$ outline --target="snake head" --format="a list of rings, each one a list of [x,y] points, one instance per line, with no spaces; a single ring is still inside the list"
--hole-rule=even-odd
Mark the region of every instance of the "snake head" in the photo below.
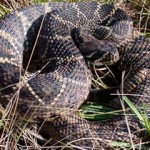
[[[111,65],[118,61],[119,59],[119,53],[115,44],[109,41],[105,40],[99,40],[95,39],[87,42],[84,42],[84,43],[80,45],[80,50],[81,54],[85,57],[84,58],[92,62],[97,66],[106,65]]]
[[[75,29],[72,33],[72,37],[77,47],[80,51],[83,56],[84,56],[85,60],[89,61],[93,63],[97,66],[106,65],[111,65],[118,61],[119,59],[119,53],[117,49],[117,47],[115,43],[106,39],[100,40],[96,38],[88,33],[84,33],[80,32],[80,29]]]

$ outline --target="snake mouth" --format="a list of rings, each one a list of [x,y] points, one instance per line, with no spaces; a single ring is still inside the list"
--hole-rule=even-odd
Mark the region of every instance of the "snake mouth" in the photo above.
[[[113,65],[119,61],[120,57],[119,58],[119,54],[116,50],[116,53],[114,54],[109,53],[109,52],[103,55],[103,57],[101,57],[98,59],[94,61],[94,66],[99,67],[108,65],[106,66],[110,66]]]

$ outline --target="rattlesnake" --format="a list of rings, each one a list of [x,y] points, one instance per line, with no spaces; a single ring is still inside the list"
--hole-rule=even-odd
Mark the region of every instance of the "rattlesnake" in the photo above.
[[[104,122],[89,122],[79,117],[75,112],[87,98],[91,99],[101,95],[99,90],[90,93],[92,73],[88,66],[87,61],[93,61],[98,65],[108,63],[112,64],[115,63],[121,71],[126,70],[127,77],[124,82],[123,91],[128,94],[149,95],[149,74],[150,62],[149,57],[150,43],[148,39],[142,35],[134,34],[132,21],[128,15],[122,10],[110,4],[103,4],[95,2],[83,2],[79,3],[48,3],[32,6],[13,12],[9,15],[3,18],[0,23],[0,69],[1,105],[6,106],[8,102],[12,103],[19,93],[19,99],[17,103],[17,111],[21,114],[28,112],[28,116],[33,115],[35,120],[45,119],[49,117],[54,118],[53,120],[48,122],[43,128],[41,134],[46,130],[48,136],[52,137],[54,144],[57,140],[61,140],[60,143],[64,142],[68,142],[70,146],[76,145],[86,149],[91,149],[108,148],[111,140],[118,141],[130,142],[130,140],[124,117],[115,117],[113,120]],[[129,116],[129,126],[131,130],[132,141],[136,141],[144,132],[140,132],[142,125],[133,117]],[[129,96],[132,102],[145,103],[149,104],[149,98]],[[121,93],[121,85],[114,88]],[[119,98],[114,98],[111,103],[118,102]],[[32,58],[30,62],[30,55]]]

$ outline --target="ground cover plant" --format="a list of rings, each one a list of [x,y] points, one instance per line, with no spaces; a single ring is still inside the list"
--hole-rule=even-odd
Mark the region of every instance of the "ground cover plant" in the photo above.
[[[1,134],[0,143],[0,147],[4,149],[50,149],[53,147],[47,145],[48,141],[44,138],[38,133],[39,129],[31,118],[28,119],[19,117],[9,109],[7,108],[0,107],[0,113],[1,117],[0,122],[0,136]],[[101,0],[101,2],[114,3],[120,6],[126,10],[134,20],[134,27],[143,34],[150,38],[150,0],[130,0],[126,1],[118,0]],[[119,114],[127,115],[124,109],[115,111],[111,109],[104,106],[99,105],[95,103],[85,103],[80,110],[79,115],[83,118],[90,120],[102,121],[112,117],[116,115],[121,115]],[[17,9],[37,3],[47,2],[49,0],[0,0],[0,18],[12,11]],[[138,120],[142,122],[143,126],[147,131],[150,135],[150,114],[147,114],[145,110],[150,109],[143,105],[143,108],[136,108],[132,103],[129,98],[125,94],[122,98],[125,103],[129,106],[132,111],[132,115],[136,115]],[[120,149],[120,147],[123,149],[139,149],[143,150],[146,149],[150,149],[150,140],[144,140],[147,142],[140,142],[135,145],[130,144],[132,143],[116,142],[111,143],[115,148],[113,149]],[[95,78],[93,78],[93,86],[99,88],[107,86],[100,80],[100,76],[97,74],[98,70],[92,66],[95,73]],[[70,2],[77,2],[75,1],[67,1]],[[141,112],[142,109],[142,114]]]

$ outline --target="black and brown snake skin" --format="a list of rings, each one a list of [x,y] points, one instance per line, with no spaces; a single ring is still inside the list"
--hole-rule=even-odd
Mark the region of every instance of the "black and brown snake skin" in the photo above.
[[[88,97],[93,100],[94,97],[98,97],[100,103],[102,98],[100,89],[93,93],[93,98],[91,92],[92,73],[87,64],[87,61],[93,61],[97,65],[106,64],[111,66],[115,64],[120,72],[125,72],[125,78],[115,89],[115,93],[123,91],[126,94],[130,94],[129,99],[138,106],[145,104],[149,107],[150,103],[150,58],[150,42],[146,37],[135,33],[133,27],[132,21],[128,15],[122,10],[111,4],[103,4],[95,2],[82,2],[78,3],[48,3],[32,6],[13,12],[0,20],[0,102],[5,108],[8,103],[13,103],[18,95],[17,110],[20,114],[25,114],[27,111],[30,117],[31,114],[36,119],[45,119],[50,117],[53,119],[44,125],[41,134],[45,132],[47,137],[52,138],[53,149],[62,144],[63,146],[79,149],[108,149],[112,147],[112,141],[134,143],[138,142],[145,134],[144,128],[137,118],[132,115],[127,116],[131,134],[129,134],[124,116],[118,116],[111,120],[103,122],[90,122],[81,118],[75,113],[81,105]],[[121,108],[118,104],[119,98],[114,97],[110,103],[116,105]]]

